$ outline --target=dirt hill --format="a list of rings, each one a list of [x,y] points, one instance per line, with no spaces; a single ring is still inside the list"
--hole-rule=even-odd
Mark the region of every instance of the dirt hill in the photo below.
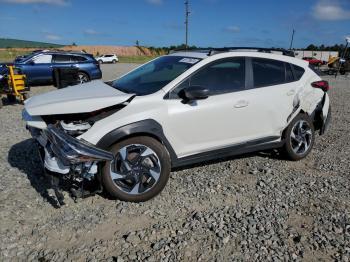
[[[98,54],[116,54],[119,56],[150,56],[155,55],[157,54],[153,54],[151,50],[145,47],[127,46],[89,46],[85,45],[83,46],[66,46],[59,48],[55,48],[55,50],[76,51],[84,51],[88,53],[92,54],[96,56]],[[24,53],[28,52],[28,53],[34,50],[38,49],[39,48],[13,48],[9,49],[5,48],[0,48],[0,51],[7,51],[16,53],[17,52]],[[45,48],[41,48],[39,49],[44,49]],[[50,49],[52,48],[47,48]]]
[[[83,50],[94,55],[98,54],[96,53],[103,54],[116,54],[119,56],[133,56],[148,55],[152,55],[151,51],[147,48],[143,47],[127,46],[67,46],[60,49],[66,50],[81,51]]]

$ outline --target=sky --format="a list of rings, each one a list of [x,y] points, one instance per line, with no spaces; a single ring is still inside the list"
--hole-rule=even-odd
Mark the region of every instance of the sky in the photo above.
[[[13,38],[63,44],[94,45],[134,45],[137,39],[141,45],[158,47],[182,44],[185,37],[184,14],[184,0],[0,0],[0,38]],[[232,46],[289,47],[292,32],[295,28],[295,35],[293,47],[300,48],[312,44],[319,44],[331,45],[345,42],[345,37],[350,35],[350,0],[239,0],[190,0],[189,35],[189,44],[203,47],[208,46],[217,47]]]

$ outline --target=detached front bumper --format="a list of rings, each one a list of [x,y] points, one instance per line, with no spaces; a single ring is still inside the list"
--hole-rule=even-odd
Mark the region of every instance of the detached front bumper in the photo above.
[[[73,164],[83,163],[87,162],[104,161],[111,161],[114,157],[112,153],[101,149],[88,142],[84,140],[79,140],[67,134],[63,131],[53,125],[48,125],[47,129],[44,132],[49,142],[49,145],[54,155],[66,166]]]

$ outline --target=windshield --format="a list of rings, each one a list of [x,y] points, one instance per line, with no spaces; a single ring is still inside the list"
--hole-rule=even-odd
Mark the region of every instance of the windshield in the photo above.
[[[15,62],[24,63],[28,61],[29,60],[35,56],[33,55],[37,55],[35,54],[30,54],[26,55],[20,56],[15,59]]]
[[[180,56],[163,56],[152,61],[140,67],[126,75],[110,83],[110,85],[119,90],[126,93],[133,93],[137,95],[146,95],[151,94],[158,91],[181,74],[200,61],[200,59],[196,58],[192,58]]]

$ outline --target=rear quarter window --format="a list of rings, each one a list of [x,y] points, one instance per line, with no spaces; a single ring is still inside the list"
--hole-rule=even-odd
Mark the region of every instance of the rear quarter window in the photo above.
[[[297,81],[301,79],[305,72],[305,69],[299,66],[292,64],[291,64],[292,66],[294,75],[295,81]]]

